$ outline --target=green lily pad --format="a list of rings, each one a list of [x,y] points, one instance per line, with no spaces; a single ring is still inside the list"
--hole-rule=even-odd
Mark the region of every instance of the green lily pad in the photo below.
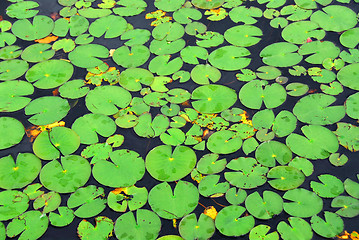
[[[19,153],[16,159],[16,163],[11,155],[9,155],[0,159],[0,167],[2,170],[0,173],[0,187],[4,189],[13,189],[22,188],[26,186],[32,182],[36,178],[39,173],[41,169],[41,162],[36,156],[31,153]]]
[[[59,92],[61,97],[71,99],[76,99],[84,97],[90,90],[90,88],[89,87],[85,87],[85,81],[84,81],[80,79],[75,79],[77,80],[72,80],[65,83],[59,88]]]
[[[26,61],[15,59],[10,59],[12,60],[8,60],[2,61],[0,63],[0,80],[4,81],[16,79],[22,76],[27,70],[29,66],[29,65]]]
[[[210,153],[212,154],[207,154],[201,157],[201,158],[198,162],[196,167],[199,172],[203,174],[211,174],[218,173],[222,171],[223,171],[227,164],[227,163],[226,159],[222,159],[218,160],[219,156],[218,154]]]
[[[266,225],[261,225],[263,224],[259,225],[258,225],[251,230],[249,234],[249,239],[252,240],[279,240],[279,236],[277,232],[274,232],[267,234],[270,230],[270,227]]]
[[[160,232],[161,226],[161,221],[159,217],[153,212],[145,209],[138,209],[136,212],[136,219],[133,212],[129,212],[122,215],[116,220],[114,229],[117,239],[142,239],[155,240]]]
[[[89,26],[89,22],[85,17],[77,15],[70,15],[69,18],[70,16],[69,22],[66,18],[61,18],[55,21],[55,25],[53,30],[52,33],[57,36],[61,37],[65,37],[69,31],[70,35],[70,36],[75,37],[76,35],[76,44],[83,44],[92,42],[91,39],[93,40],[93,37],[88,37],[91,35],[87,34],[82,34],[87,31]],[[76,14],[76,9],[75,12]]]
[[[221,72],[216,68],[208,64],[205,65],[197,65],[192,69],[191,74],[191,79],[196,83],[201,85],[210,84],[210,81],[214,83],[221,79]]]
[[[344,146],[344,147],[353,152],[358,151],[359,149],[359,140],[358,135],[359,131],[359,127],[346,123],[340,122],[338,123],[337,124],[337,130],[334,132],[338,138],[340,145]]]
[[[91,169],[90,165],[87,160],[79,156],[75,155],[70,155],[61,158],[61,162],[54,160],[46,164],[42,169],[40,173],[40,181],[47,189],[61,193],[68,193],[73,192],[77,189],[85,184],[88,180],[91,174]]]
[[[61,98],[56,96],[46,96],[44,97],[36,98],[28,104],[25,108],[25,115],[34,115],[27,120],[34,125],[44,125],[56,122],[64,118],[67,114],[70,109],[70,106],[67,100]]]
[[[50,44],[42,43],[39,43],[28,46],[27,48],[25,48],[21,55],[21,58],[26,61],[29,62],[41,62],[49,59],[53,57],[55,53],[55,50],[51,49],[51,45]]]
[[[345,110],[344,106],[328,106],[337,100],[336,98],[325,94],[318,93],[316,94],[312,94],[304,97],[299,100],[293,108],[293,112],[301,122],[312,124],[324,125],[331,124],[335,123],[341,120],[345,115]]]
[[[13,219],[7,226],[7,236],[12,238],[20,234],[19,240],[20,239],[39,239],[46,231],[49,223],[49,219],[45,214],[45,216],[39,211],[29,211],[24,213],[16,218]]]
[[[139,188],[135,186],[129,186],[131,187],[120,188],[110,192],[107,199],[107,203],[109,207],[113,210],[117,212],[126,212],[127,208],[128,207],[130,211],[133,211],[138,209],[145,205],[147,202],[148,192],[146,188],[145,187]]]
[[[86,106],[91,112],[99,114],[110,115],[117,113],[118,109],[117,107],[124,108],[128,106],[131,101],[132,97],[128,91],[123,88],[118,86],[107,85],[105,86],[101,86],[97,87],[89,92],[86,97]]]
[[[193,213],[184,217],[181,221],[178,227],[179,227],[179,232],[181,236],[185,239],[210,239],[213,235],[215,231],[215,225],[213,219],[212,219],[208,216],[202,213],[197,221],[197,216]]]
[[[305,176],[310,176],[314,171],[314,167],[312,163],[308,160],[305,158],[295,157],[289,162],[288,166],[294,167],[303,172]]]
[[[96,67],[102,64],[104,62],[101,60],[97,58],[107,58],[109,55],[109,50],[105,47],[101,45],[95,44],[85,44],[87,45],[82,45],[78,46],[72,51],[68,54],[68,57],[72,64],[78,67],[85,68],[89,68]]]
[[[229,108],[236,102],[237,98],[236,94],[234,90],[222,85],[209,84],[207,85],[201,86],[195,89],[192,93],[192,99],[197,101],[192,102],[192,106],[198,111],[202,113],[216,113],[220,112]]]
[[[311,217],[317,214],[321,211],[323,207],[323,203],[322,199],[312,192],[308,190],[302,188],[293,189],[288,191],[283,195],[283,199],[291,201],[289,202],[284,202],[283,206],[285,211],[292,216],[306,218]]]
[[[282,239],[285,240],[311,240],[313,236],[313,233],[310,224],[303,219],[298,217],[289,217],[288,220],[290,225],[283,221],[280,222],[277,227],[277,230],[280,234]]]
[[[180,52],[182,60],[186,63],[193,64],[199,64],[198,58],[203,60],[207,60],[208,56],[208,52],[205,48],[196,46],[188,46],[184,48]]]
[[[0,192],[0,220],[2,221],[6,221],[16,217],[23,213],[28,209],[29,205],[29,197],[25,194],[21,192],[13,190],[6,190]]]
[[[119,16],[111,15],[107,15],[109,16],[102,17],[92,22],[89,28],[89,33],[93,36],[97,38],[100,38],[103,34],[105,38],[114,38],[118,37],[123,33],[124,33],[127,27],[127,22],[123,17]]]
[[[267,86],[268,82],[264,81],[256,80],[247,83],[243,86],[239,92],[239,98],[242,104],[247,107],[253,109],[261,109],[263,101],[267,108],[275,108],[279,106],[285,102],[286,98],[286,92],[283,86],[277,83],[274,83]]]
[[[246,67],[250,64],[251,60],[250,58],[245,57],[250,55],[250,52],[246,48],[233,46],[225,46],[215,50],[208,56],[208,60],[210,64],[219,69],[229,71],[238,70]]]
[[[274,141],[266,141],[259,145],[257,149],[256,150],[255,155],[258,162],[264,166],[269,167],[274,167],[276,164],[276,160],[279,164],[284,165],[291,161],[292,158],[292,154],[289,148],[284,144],[280,142]]]
[[[49,217],[49,218],[51,225],[58,227],[63,227],[68,225],[73,221],[74,217],[75,217],[73,212],[70,208],[62,206],[57,209],[59,213],[60,214],[58,214],[54,212],[50,212]]]
[[[238,205],[244,202],[247,196],[247,194],[245,190],[239,188],[237,191],[236,187],[232,187],[226,192],[225,197],[228,202],[233,205]]]
[[[285,191],[299,187],[304,181],[305,180],[305,176],[301,171],[294,167],[290,166],[278,166],[273,168],[268,172],[267,177],[268,178],[274,178],[274,179],[267,182],[274,188],[278,190]]]
[[[71,128],[80,136],[81,143],[86,144],[90,144],[97,143],[99,139],[97,135],[98,134],[104,137],[108,137],[112,135],[116,130],[116,125],[113,120],[109,117],[101,114],[87,114],[77,119],[76,119]]]
[[[260,53],[260,57],[262,57],[262,61],[266,64],[271,66],[280,67],[287,67],[292,66],[297,64],[301,61],[303,57],[297,53],[298,48],[296,45],[286,42],[277,42],[279,43],[274,43],[264,48]]]
[[[328,41],[314,41],[303,44],[300,48],[299,47],[298,53],[302,55],[306,55],[313,54],[306,58],[305,57],[305,61],[312,64],[322,64],[325,59],[328,58],[334,59],[339,56],[340,50],[340,48],[336,46],[332,42]]]
[[[14,59],[18,57],[22,54],[22,51],[20,47],[15,45],[10,46],[4,47],[0,49],[0,59],[7,60]]]
[[[15,81],[8,81],[0,83],[0,111],[3,112],[14,112],[19,110],[25,107],[31,100],[30,98],[24,96],[33,94],[34,90],[34,88],[30,83],[23,81],[17,81],[13,80]]]
[[[69,80],[73,74],[74,70],[72,64],[63,60],[49,60],[42,62],[38,63],[30,68],[27,72],[25,76],[28,81],[32,83],[36,87],[42,89],[49,89],[57,87],[63,84]]]
[[[178,219],[188,214],[194,210],[198,204],[199,196],[198,189],[191,183],[179,180],[176,185],[173,192],[170,185],[166,182],[161,183],[153,187],[150,192],[148,197],[148,201],[153,211],[162,218],[169,219]]]
[[[177,10],[182,7],[182,6],[185,2],[185,0],[155,0],[154,3],[155,7],[161,10],[168,12],[173,12]]]
[[[282,34],[283,39],[291,43],[298,44],[302,44],[306,45],[305,42],[306,44],[308,38],[314,38],[318,40],[324,39],[325,35],[325,31],[321,29],[317,23],[310,21],[299,21],[290,24],[283,29]],[[307,45],[310,46],[318,45],[320,44],[314,42],[314,44]]]
[[[350,29],[341,34],[340,38],[339,39],[341,44],[345,47],[350,48],[354,48],[358,45],[359,41],[358,42],[359,34],[359,28],[354,28]]]
[[[171,55],[162,55],[154,58],[150,61],[148,68],[152,73],[156,73],[158,75],[166,75],[164,76],[170,75],[180,70],[183,64],[183,60],[179,57],[175,58],[174,59],[170,61]]]
[[[135,45],[131,47],[131,49],[127,46],[120,46],[122,47],[116,49],[112,57],[115,63],[125,68],[131,68],[138,67],[142,65],[147,61],[150,56],[150,52],[148,48],[146,46],[142,45]]]
[[[281,196],[274,192],[270,191],[264,191],[263,194],[263,199],[258,192],[255,192],[249,195],[246,199],[245,204],[246,208],[250,214],[259,219],[270,219],[277,215],[281,213],[283,209],[283,201],[281,197]]]
[[[317,24],[326,31],[341,32],[353,28],[357,24],[356,13],[348,7],[336,5],[329,5],[331,6],[323,7],[322,11],[318,10],[312,14],[310,19]]]
[[[94,166],[93,165],[92,173],[94,177],[97,181],[103,185],[113,187],[128,187],[133,185],[143,177],[145,172],[145,165],[143,159],[139,155],[139,154],[131,150],[121,149],[110,153],[110,158],[112,162],[102,159],[98,160]]]
[[[341,208],[334,213],[338,214],[340,216],[344,217],[351,218],[355,217],[359,215],[359,200],[351,197],[349,196],[339,196],[335,198],[334,198],[331,203],[331,207],[336,208]]]
[[[200,182],[198,186],[199,193],[203,196],[206,197],[215,196],[218,194],[222,194],[226,193],[229,188],[229,183],[227,182],[223,182],[219,183],[220,175],[207,175],[209,176],[205,176]]]
[[[333,238],[340,234],[344,229],[344,223],[342,219],[336,214],[325,210],[324,214],[325,220],[316,215],[311,218],[310,223],[311,221],[311,226],[312,228],[317,234],[326,238]]]
[[[168,145],[162,145],[156,147],[149,152],[146,157],[146,168],[150,175],[156,179],[162,181],[175,181],[180,179],[184,177],[190,173],[195,166],[197,158],[193,150],[185,146],[180,145],[175,148],[172,153],[172,147]]]
[[[19,143],[22,139],[25,133],[25,131],[24,127],[21,122],[14,118],[8,117],[0,117],[0,136],[3,136],[0,141],[0,149],[6,149],[11,147]]]
[[[100,196],[104,196],[104,192],[103,188],[91,185],[77,189],[68,199],[67,202],[67,206],[72,209],[73,208],[78,208],[74,211],[74,215],[81,218],[89,218],[97,215],[105,209],[106,205],[105,206],[106,200]]]
[[[121,36],[121,40],[127,40],[124,44],[127,46],[142,45],[146,43],[150,38],[151,34],[151,32],[146,29],[134,29],[124,32]]]
[[[314,182],[316,181],[311,181],[310,185],[314,192],[319,196],[323,198],[334,198],[338,196],[344,192],[344,186],[343,182],[334,176],[329,174],[323,174],[317,177],[323,183]]]
[[[201,19],[202,15],[202,14],[198,9],[192,8],[180,8],[173,13],[173,17],[175,21],[181,24],[188,24],[192,22],[192,20],[197,20]]]
[[[196,7],[202,9],[212,9],[220,7],[225,1],[223,0],[214,0],[210,1],[204,0],[192,0],[191,3]]]
[[[39,11],[39,10],[33,8],[37,8],[39,5],[37,2],[33,1],[20,1],[15,3],[14,3],[7,7],[6,9],[6,13],[9,17],[13,18],[22,19],[27,18],[31,18],[35,16]]]
[[[336,137],[333,132],[324,127],[316,125],[308,125],[301,128],[302,132],[306,137],[293,133],[288,136],[286,140],[286,144],[291,150],[291,151],[300,156],[311,159],[324,159],[330,156],[330,154],[336,152],[339,147],[338,139]]]
[[[207,147],[211,152],[221,154],[229,154],[235,152],[240,149],[242,145],[242,141],[240,137],[236,137],[234,132],[228,130],[224,130],[222,131],[216,132],[210,136],[207,143]]]
[[[247,8],[246,6],[239,6],[234,8],[229,12],[229,16],[233,22],[238,23],[238,22],[242,22],[245,24],[253,24],[257,22],[257,19],[255,18],[259,18],[262,17],[262,10],[259,8],[252,6]]]
[[[235,171],[233,172],[225,172],[224,175],[225,179],[232,185],[237,186],[235,187],[246,189],[250,189],[255,188],[262,185],[267,181],[266,174],[268,172],[268,168],[261,165],[253,158],[239,157],[241,158],[234,159],[229,162],[226,167]]]
[[[42,15],[38,15],[33,18],[32,24],[28,19],[25,19],[17,20],[13,25],[11,29],[13,34],[22,40],[31,41],[44,38],[49,35],[52,31],[54,27],[54,23],[52,19],[50,17]]]
[[[222,209],[218,214],[215,220],[215,225],[219,232],[226,236],[240,236],[248,233],[254,227],[255,223],[254,217],[250,215],[241,217],[245,211],[245,208],[241,206],[230,205]]]
[[[145,69],[141,68],[130,68],[128,69],[127,69],[121,73],[119,82],[122,87],[130,91],[140,91],[142,88],[141,84],[147,85],[147,86],[151,85],[154,80],[154,77],[152,73]]]
[[[34,200],[33,204],[33,208],[36,210],[43,208],[42,213],[45,214],[46,214],[55,210],[60,206],[61,202],[61,197],[59,193],[53,192],[49,192],[45,194],[43,194]]]
[[[260,38],[263,34],[263,33],[261,29],[255,26],[251,25],[240,25],[238,26],[232,27],[225,31],[224,36],[227,42],[228,42],[233,45],[241,47],[248,47],[256,44],[262,39]]]
[[[77,230],[78,234],[81,239],[87,239],[91,240],[100,239],[108,239],[108,237],[112,236],[112,232],[114,227],[113,222],[111,219],[106,217],[101,216],[95,218],[95,223],[96,223],[95,227],[89,222],[85,220],[82,220],[78,226]]]
[[[358,71],[359,63],[354,63],[352,64],[346,65],[345,67],[341,68],[339,72],[337,74],[337,78],[340,83],[344,86],[358,91],[359,89],[359,82],[356,78],[355,76],[359,74],[359,69]]]
[[[283,137],[288,135],[292,133],[296,128],[297,124],[297,119],[291,112],[284,110],[280,112],[279,113],[279,114],[275,117],[272,128],[273,131],[277,137]]]

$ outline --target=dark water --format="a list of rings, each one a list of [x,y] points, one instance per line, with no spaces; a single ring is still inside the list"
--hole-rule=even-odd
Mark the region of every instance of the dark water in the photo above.
[[[313,161],[315,172],[300,186],[306,189],[310,189],[310,181],[317,180],[317,176],[325,173],[334,175],[343,181],[347,178],[356,179],[359,167],[359,154],[350,152],[341,146],[338,152],[347,154],[349,159],[348,163],[341,167],[333,167],[327,159]],[[269,21],[263,17],[254,25],[262,29],[263,33],[262,40],[257,44],[248,48],[251,53],[252,62],[247,68],[254,70],[264,65],[258,55],[261,50],[272,43],[283,41],[281,37],[281,29],[274,29],[269,25]],[[163,143],[158,138],[150,139],[138,137],[132,129],[117,129],[116,133],[125,135],[125,143],[120,147],[136,151],[144,158],[151,149]],[[50,226],[41,239],[48,240],[77,239],[77,226],[82,219],[76,218],[68,227],[58,228]],[[66,127],[71,127],[74,120],[88,112],[83,97],[70,111],[65,118]],[[10,154],[14,156],[20,152],[32,152],[32,144],[25,136],[21,143],[11,148],[0,151],[0,157],[6,156]],[[222,77],[218,83],[230,87],[238,92],[244,83],[236,80],[235,76],[236,72],[221,71]],[[236,25],[228,18],[219,22],[206,21],[205,15],[201,21],[208,26],[208,31],[216,31],[223,34],[225,30]],[[35,0],[40,3],[39,14],[48,15],[61,9],[56,0]],[[288,77],[290,82],[301,82],[309,85],[310,89],[320,89],[319,84],[314,82],[307,76],[295,77],[288,74],[288,69],[282,68],[282,76]],[[139,16],[125,18],[136,28],[147,29],[151,31],[150,20],[145,20],[145,13],[141,13]],[[256,225],[266,224],[271,226],[274,232],[278,223],[290,217],[283,211],[279,216],[263,221],[256,219]],[[118,39],[107,39],[99,38],[94,42],[105,46],[109,49],[116,49],[124,42]],[[178,235],[178,230],[172,226],[172,221],[161,219],[162,225],[160,236],[171,234]],[[149,190],[160,182],[153,179],[147,172],[143,179],[136,183],[137,187],[145,187]],[[288,96],[287,101],[281,106],[273,110],[275,115],[285,109],[291,111],[299,98]],[[359,231],[359,217],[351,219],[343,218],[347,232]],[[30,126],[23,109],[17,112],[1,114],[3,116],[11,116],[21,121],[25,127]],[[189,81],[183,85],[175,82],[166,85],[170,88],[182,87],[190,91],[199,86]],[[346,88],[344,92],[338,96],[334,105],[343,105],[347,97],[355,92]],[[122,214],[113,211],[108,207],[99,215],[109,217],[114,221]],[[340,47],[339,40],[339,34],[328,32],[324,40],[331,41]],[[215,206],[218,211],[222,208],[209,198],[200,197],[200,203],[206,206]],[[52,95],[52,90],[41,90],[37,89],[33,95],[33,99],[43,96]],[[225,237],[217,231],[211,239],[248,239],[248,235],[235,238]],[[73,79],[83,79],[86,74],[85,69],[76,68]],[[0,15],[7,19],[4,13],[9,3],[4,0],[0,0]],[[261,187],[247,191],[248,195],[255,191],[261,193],[265,190],[273,190],[266,184]],[[330,205],[331,199],[323,199],[324,205],[323,211],[335,211]],[[247,111],[251,117],[258,110],[247,110],[239,101],[232,107],[238,107]],[[246,155],[241,150],[233,154],[225,156],[228,160]],[[185,34],[187,45],[195,46],[195,38]],[[266,6],[248,1],[243,5],[259,7],[264,11]],[[153,1],[148,1],[146,12],[151,12],[156,10],[153,5]],[[24,48],[32,43],[18,40],[15,44]],[[353,119],[346,117],[340,121],[358,125]],[[359,9],[358,4],[343,4],[352,8],[356,13]],[[62,206],[66,205],[67,199],[70,194],[62,194]],[[204,209],[202,206],[198,205],[194,212],[199,216]],[[223,197],[215,199],[219,204],[229,205]],[[99,185],[92,176],[86,185]],[[194,67],[184,63],[182,70],[190,71]],[[300,129],[304,124],[298,122],[296,133],[301,133]],[[206,151],[197,152],[198,158],[210,152]],[[152,117],[156,115],[158,109],[151,108]],[[105,190],[106,195],[113,189],[102,186]],[[299,64],[308,69],[309,65],[303,61]],[[76,154],[80,154],[85,146],[81,145]],[[107,63],[111,66],[117,66],[110,59]],[[313,239],[323,239],[314,233]],[[277,141],[285,142],[285,138],[276,138]],[[194,182],[188,175],[184,180]],[[336,126],[325,126],[334,131]],[[222,173],[220,182],[225,181]],[[131,95],[140,97],[138,92]],[[144,208],[150,209],[148,202]],[[94,224],[93,218],[88,220]],[[336,1],[334,4],[342,5]],[[146,42],[147,47],[151,42]],[[278,192],[281,196],[285,193]],[[293,2],[287,1],[287,5]],[[254,157],[253,152],[249,156]],[[34,182],[40,182],[37,178]],[[147,67],[149,60],[146,65],[141,67]],[[173,57],[179,55],[174,53]],[[105,139],[100,139],[101,143]],[[175,185],[170,183],[173,188]]]

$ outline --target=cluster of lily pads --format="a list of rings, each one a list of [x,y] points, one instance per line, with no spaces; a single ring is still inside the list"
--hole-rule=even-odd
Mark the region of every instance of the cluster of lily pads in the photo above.
[[[231,237],[249,234],[251,240],[302,239],[332,238],[344,231],[343,219],[359,216],[359,182],[351,176],[344,181],[330,174],[318,175],[318,180],[310,182],[310,190],[301,187],[307,177],[315,173],[312,161],[328,161],[335,166],[343,166],[349,158],[340,152],[340,145],[353,152],[359,150],[359,128],[354,124],[359,118],[359,41],[358,15],[347,5],[351,0],[294,0],[295,4],[287,4],[285,0],[261,0],[246,2],[239,0],[154,0],[157,11],[146,12],[149,3],[142,0],[57,0],[62,7],[58,14],[47,16],[38,14],[39,3],[29,0],[7,0],[12,3],[5,11],[14,21],[0,20],[0,112],[0,150],[31,141],[33,152],[11,154],[0,159],[0,222],[0,238],[39,239],[50,225],[61,228],[72,223],[75,217],[84,218],[77,227],[80,239],[107,239],[113,234],[119,239],[210,239],[215,232]],[[124,129],[133,129],[133,134],[143,138],[159,138],[161,144],[142,156],[134,150],[120,147],[127,138],[120,133]],[[261,49],[259,55],[263,64],[257,68],[250,67],[255,47],[265,36],[257,22],[267,23],[267,27],[281,32],[281,38]],[[197,215],[193,212],[203,198],[221,198],[229,204],[218,211],[210,211]],[[88,112],[73,122],[61,122],[72,110],[73,103],[83,98]],[[177,219],[176,234],[159,237],[162,219]],[[220,34],[202,22],[207,19],[219,25],[223,19],[230,19],[234,25]],[[257,220],[269,220],[281,214],[290,216],[287,221],[281,221],[271,233],[269,225],[259,224]],[[159,183],[150,189],[136,185],[147,172]],[[130,20],[136,15],[152,26],[152,31],[133,27]],[[97,39],[116,39],[118,48],[112,49],[97,43]],[[116,220],[100,214],[107,207],[120,214]],[[88,73],[81,79],[73,79],[75,69],[83,68]],[[343,105],[337,105],[335,96],[350,92]],[[54,94],[31,99],[30,94],[50,90]],[[326,40],[326,35],[335,32],[341,45]],[[288,98],[296,100],[293,109],[281,109]],[[21,111],[27,122],[7,115]],[[226,85],[234,81],[241,86],[239,92]],[[316,93],[308,85],[309,80],[321,87]],[[227,71],[236,74],[233,79],[224,79],[222,75]],[[330,199],[331,208],[323,210],[323,199]],[[86,185],[92,174],[98,185]],[[254,191],[264,185],[270,186],[272,190]],[[60,204],[66,194],[70,196],[64,205]],[[30,43],[25,47],[18,46],[22,40]],[[264,12],[254,4],[266,5]],[[85,220],[95,218],[96,226]],[[103,186],[113,189],[107,195]],[[190,174],[192,181],[182,180]],[[341,122],[345,117],[353,121]],[[151,210],[143,208],[148,203]],[[39,177],[39,183],[32,182]]]

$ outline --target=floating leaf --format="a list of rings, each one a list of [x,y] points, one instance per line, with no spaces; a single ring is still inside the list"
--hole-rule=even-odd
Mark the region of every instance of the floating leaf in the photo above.
[[[337,124],[337,129],[334,133],[337,135],[340,145],[344,146],[344,147],[353,152],[354,152],[359,150],[359,137],[358,139],[359,127],[346,123],[340,122],[338,123]]]
[[[326,211],[324,212],[325,222],[323,219],[316,215],[312,217],[310,221],[311,223],[312,229],[318,234],[326,238],[334,238],[344,230],[344,223],[342,219],[336,214],[331,212]]]
[[[210,239],[214,233],[215,231],[215,225],[213,219],[212,219],[208,216],[202,213],[197,221],[197,216],[193,213],[184,217],[181,221],[179,225],[179,231],[180,235],[186,239]]]
[[[323,159],[328,158],[330,154],[335,152],[338,150],[339,146],[338,140],[334,134],[328,129],[321,126],[313,125],[308,125],[301,128],[302,132],[306,137],[293,133],[288,136],[286,140],[286,144],[291,150],[291,151],[300,156],[311,159]]]
[[[257,27],[250,25],[239,25],[241,26],[236,26],[229,29],[225,31],[224,36],[226,40],[227,41],[231,44],[242,47],[248,47],[256,44],[262,39],[260,38],[263,34],[263,33],[261,29]]]
[[[129,186],[131,187],[119,188],[118,188],[110,192],[107,199],[107,203],[110,208],[115,211],[120,212],[124,212],[127,210],[127,206],[131,212],[132,211],[133,211],[140,208],[146,204],[147,202],[148,191],[145,187],[139,188],[135,186]]]
[[[310,185],[314,192],[319,196],[325,198],[334,198],[338,196],[342,193],[344,192],[344,186],[341,180],[329,174],[323,174],[317,177],[323,183],[314,182],[316,181],[311,181]]]
[[[133,212],[129,212],[122,215],[116,220],[114,229],[117,238],[122,239],[142,239],[155,240],[160,232],[161,226],[161,220],[156,214],[151,211],[144,209],[138,209],[136,212],[136,219]]]
[[[284,202],[283,206],[285,211],[292,216],[305,218],[313,216],[317,214],[322,210],[323,206],[323,202],[321,198],[319,197],[314,193],[308,190],[301,188],[297,188],[299,189],[293,189],[288,191],[283,195],[283,199],[291,201],[289,202]]]
[[[92,172],[93,175],[96,180],[103,185],[117,188],[120,187],[128,187],[135,184],[136,182],[142,178],[145,172],[145,165],[143,159],[139,155],[139,154],[131,150],[121,149],[110,153],[110,158],[112,162],[102,159],[98,160],[93,167]]]
[[[226,236],[240,236],[246,234],[254,227],[255,223],[254,217],[250,215],[241,217],[244,212],[245,212],[245,208],[241,206],[239,206],[232,205],[224,208],[219,212],[216,218],[215,223],[216,227],[220,232],[221,233]]]
[[[271,66],[280,67],[287,67],[292,66],[297,64],[302,60],[302,56],[297,53],[298,47],[295,45],[290,43],[284,42],[277,42],[279,43],[274,43],[264,48],[260,53],[260,57],[262,57],[262,61],[266,64]]]
[[[163,146],[158,146],[149,152],[146,157],[146,168],[150,175],[156,179],[162,181],[175,181],[180,179],[184,177],[190,173],[194,167],[196,163],[196,156],[193,150],[185,146],[180,145],[175,148],[172,153],[172,147],[167,145],[161,145]]]
[[[23,81],[8,81],[0,83],[0,111],[3,112],[14,112],[19,110],[25,107],[31,100],[31,99],[27,97],[23,97],[23,96],[30,95],[34,92],[34,88],[30,83]]]
[[[46,231],[48,226],[49,221],[48,217],[43,215],[40,211],[29,211],[24,213],[18,217],[13,219],[7,226],[7,236],[11,238],[16,236],[17,235],[21,234],[19,238],[20,239],[37,239],[41,237]]]
[[[283,240],[299,239],[304,240],[311,240],[313,236],[313,233],[311,227],[304,219],[297,217],[289,217],[288,220],[290,225],[283,221],[280,222],[277,227],[277,230],[280,234]]]
[[[67,200],[67,206],[70,208],[78,208],[74,211],[74,215],[81,218],[89,218],[97,215],[105,209],[106,200],[100,197],[104,195],[104,191],[102,187],[97,187],[94,185],[88,185],[90,186],[80,188],[75,191]]]
[[[199,196],[198,189],[191,183],[183,181],[178,181],[173,192],[170,185],[166,182],[161,183],[152,188],[149,194],[148,201],[153,211],[163,218],[168,219],[179,219],[193,211],[198,204]]]
[[[13,34],[23,40],[32,41],[37,39],[41,39],[49,35],[52,31],[54,27],[54,23],[52,19],[49,17],[42,15],[38,15],[33,18],[32,24],[28,19],[24,19],[18,20],[13,24],[12,29]]]
[[[230,184],[240,188],[247,189],[251,189],[263,185],[267,180],[265,175],[268,171],[268,168],[260,165],[254,158],[250,158],[240,157],[241,158],[234,159],[229,162],[226,167],[236,172],[225,172],[224,174],[225,178]]]
[[[236,94],[234,90],[227,87],[221,85],[209,84],[210,85],[201,86],[195,89],[192,93],[192,100],[198,100],[192,103],[193,107],[198,111],[202,113],[217,113],[227,109],[233,105],[236,102],[237,98]]]
[[[16,217],[23,213],[28,209],[29,205],[29,197],[25,194],[21,192],[13,190],[6,190],[0,192],[0,217],[1,221],[6,221]]]
[[[345,110],[344,106],[330,106],[336,99],[335,97],[324,94],[318,93],[316,94],[312,94],[304,97],[299,100],[293,108],[293,112],[301,122],[312,124],[324,125],[331,124],[335,123],[341,120],[345,115]]]
[[[106,239],[112,235],[113,228],[114,228],[113,224],[114,224],[112,220],[109,218],[100,216],[95,218],[95,223],[96,223],[95,227],[89,222],[85,220],[82,220],[79,225],[77,229],[78,234],[81,239]]]
[[[46,164],[42,169],[40,173],[40,181],[47,189],[55,191],[61,193],[67,193],[74,192],[78,188],[84,185],[88,180],[91,174],[91,169],[90,165],[87,160],[79,156],[75,155],[70,155],[61,158],[61,162],[54,160]]]
[[[250,64],[251,60],[250,58],[245,58],[245,57],[250,55],[250,52],[246,48],[233,46],[224,46],[213,51],[208,57],[208,61],[215,67],[219,69],[229,71],[238,70],[246,67]]]
[[[0,159],[0,167],[2,170],[0,173],[0,187],[4,189],[13,189],[22,188],[29,184],[36,178],[39,173],[41,169],[41,162],[36,156],[31,153],[19,153],[16,159],[16,163],[11,155],[9,155]]]
[[[24,127],[21,122],[14,118],[8,117],[0,117],[0,136],[3,136],[0,141],[0,149],[6,149],[11,147],[19,143],[22,139],[25,133],[25,131]]]
[[[274,215],[277,215],[281,213],[283,209],[283,201],[281,197],[277,193],[269,191],[264,191],[263,194],[263,199],[258,192],[255,192],[249,195],[246,199],[245,204],[246,208],[250,214],[259,219],[269,219],[274,217]]]

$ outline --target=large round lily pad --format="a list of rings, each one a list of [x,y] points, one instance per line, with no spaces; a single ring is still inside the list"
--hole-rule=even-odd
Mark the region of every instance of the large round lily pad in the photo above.
[[[25,133],[25,131],[24,127],[21,122],[14,118],[8,117],[1,117],[0,120],[0,134],[1,138],[0,143],[0,149],[4,149],[9,148],[19,143],[22,139]]]
[[[46,164],[42,169],[40,173],[40,181],[47,189],[61,193],[67,193],[74,192],[78,188],[84,185],[88,180],[91,174],[91,168],[89,162],[85,159],[79,156],[75,155],[70,155],[61,158],[60,163],[58,160],[54,160]]]
[[[13,189],[22,188],[29,184],[36,178],[40,171],[42,167],[40,159],[35,156],[34,154],[30,153],[18,153],[16,163],[11,155],[4,157],[0,159],[0,167],[2,170],[0,173],[0,187],[6,189]]]
[[[222,85],[208,84],[210,85],[201,86],[195,89],[192,93],[192,100],[198,100],[192,103],[193,107],[198,111],[202,113],[218,113],[231,107],[237,100],[237,96],[234,90]]]
[[[149,194],[148,201],[153,211],[157,213],[161,217],[167,219],[178,219],[188,214],[194,210],[198,204],[199,196],[198,189],[191,183],[183,181],[178,181],[173,192],[170,185],[166,182],[161,183],[152,188]]]
[[[179,180],[189,174],[195,166],[197,159],[196,155],[193,150],[185,146],[178,145],[172,152],[172,147],[168,145],[161,145],[153,149],[147,154],[146,159],[146,168],[150,175],[156,179],[162,181],[167,181],[167,182]]]
[[[92,173],[95,179],[100,183],[106,186],[115,187],[117,188],[122,187],[128,187],[135,184],[139,180],[142,178],[145,172],[145,165],[143,159],[138,155],[140,154],[130,150],[122,149],[110,153],[110,158],[112,162],[102,159],[97,161],[93,168]]]

